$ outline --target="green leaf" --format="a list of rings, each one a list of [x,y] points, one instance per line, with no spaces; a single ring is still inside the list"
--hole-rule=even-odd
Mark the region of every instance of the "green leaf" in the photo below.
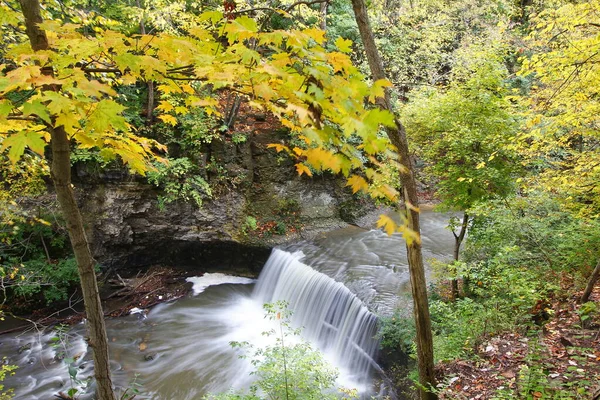
[[[212,24],[215,24],[223,19],[223,13],[219,11],[209,11],[202,13],[197,19],[201,22],[207,21],[211,21]]]
[[[26,147],[28,147],[33,151],[41,155],[43,155],[46,143],[43,139],[43,133],[34,131],[23,131],[10,135],[2,142],[2,146],[0,148],[0,152],[9,149],[8,156],[9,160],[14,164],[20,159],[23,154]]]
[[[0,100],[0,118],[4,119],[8,116],[11,111],[13,107],[12,102],[11,104],[10,100],[4,99],[5,100]]]
[[[345,39],[340,36],[336,39],[335,44],[339,51],[345,53],[350,53],[352,50],[352,41],[348,39]]]
[[[393,85],[391,82],[385,79],[382,79],[375,81],[372,87],[371,88],[371,93],[369,97],[369,102],[374,103],[376,99],[377,98],[383,98],[385,95],[385,88],[388,87],[392,87]]]
[[[97,105],[94,111],[90,116],[87,122],[86,127],[87,130],[93,130],[97,133],[102,133],[108,131],[110,127],[115,130],[128,131],[128,126],[125,119],[121,113],[127,108],[112,100],[101,100]]]
[[[46,107],[39,99],[32,102],[28,102],[23,105],[23,112],[24,116],[34,115],[42,119],[45,123],[51,124],[50,116],[47,111]]]

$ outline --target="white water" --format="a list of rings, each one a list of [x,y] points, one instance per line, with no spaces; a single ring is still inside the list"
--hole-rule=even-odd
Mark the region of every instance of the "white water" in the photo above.
[[[198,277],[191,277],[186,279],[187,282],[193,283],[192,290],[195,296],[203,292],[207,287],[212,286],[226,284],[249,284],[254,282],[254,280],[247,278],[229,275],[221,273],[206,273],[202,276]]]
[[[301,262],[302,253],[291,254],[275,248],[261,273],[253,295],[258,303],[269,303],[281,300],[287,301],[292,312],[292,323],[297,327],[302,328],[303,336],[321,349],[332,364],[342,371],[342,381],[347,386],[356,388],[363,392],[368,389],[370,370],[373,365],[379,342],[375,338],[377,327],[377,318],[342,284],[323,274],[312,269]]]
[[[375,319],[346,287],[350,287],[373,309],[384,313],[399,302],[398,288],[408,283],[408,273],[402,253],[404,245],[399,237],[389,237],[377,231],[363,231],[354,229],[331,234],[313,244],[308,243],[295,246],[306,255],[300,262],[300,255],[275,249],[253,291],[253,284],[245,284],[234,277],[204,275],[197,283],[198,295],[155,307],[145,316],[141,314],[107,320],[114,383],[125,388],[137,373],[145,395],[137,399],[198,400],[207,392],[221,392],[232,388],[244,388],[250,383],[252,366],[230,347],[230,341],[248,341],[259,347],[267,345],[270,339],[261,334],[273,328],[272,322],[264,318],[262,303],[283,299],[287,300],[294,312],[293,323],[298,327],[304,326],[304,336],[324,350],[326,357],[342,372],[340,383],[345,387],[368,390],[370,385],[367,377],[376,346],[373,336]],[[0,357],[7,356],[6,363],[19,365],[16,375],[6,379],[6,387],[15,389],[17,400],[51,399],[56,392],[69,390],[70,385],[66,364],[54,359],[55,349],[49,347],[50,335],[27,333],[0,336]],[[426,256],[451,254],[453,236],[444,229],[447,219],[439,214],[424,213],[423,243]],[[80,377],[90,376],[93,365],[83,340],[84,328],[80,325],[72,329],[69,349],[70,357],[81,353],[76,364]],[[18,352],[19,347],[31,342],[31,348]],[[344,283],[335,282],[328,275]],[[240,284],[228,282],[233,279]]]

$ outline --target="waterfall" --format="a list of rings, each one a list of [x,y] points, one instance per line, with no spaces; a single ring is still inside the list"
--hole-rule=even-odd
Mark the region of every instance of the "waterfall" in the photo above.
[[[378,347],[378,341],[375,337],[377,328],[377,319],[347,287],[324,274],[314,270],[300,261],[303,254],[299,252],[292,254],[275,248],[261,273],[252,296],[259,302],[268,303],[283,300],[287,301],[293,314],[291,319],[292,325],[302,328],[302,335],[308,340],[316,344],[331,361],[342,369],[364,382],[368,378]]]

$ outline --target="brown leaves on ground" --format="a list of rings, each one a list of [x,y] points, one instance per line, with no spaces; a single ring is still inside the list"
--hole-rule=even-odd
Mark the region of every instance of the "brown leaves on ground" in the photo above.
[[[565,398],[563,393],[570,393],[566,398],[595,399],[600,395],[600,317],[597,312],[592,321],[582,327],[582,322],[577,311],[582,307],[577,301],[581,293],[577,293],[566,299],[555,299],[551,306],[549,321],[540,329],[527,331],[522,333],[506,333],[490,338],[478,347],[476,359],[469,360],[459,360],[438,364],[437,369],[438,380],[448,386],[440,392],[440,399],[490,399],[507,397],[498,397],[498,392],[515,393],[518,398]],[[532,385],[531,373],[534,369],[540,373],[543,381],[542,385]],[[590,300],[600,305],[600,281],[596,286]],[[563,390],[560,397],[553,388],[559,388]]]

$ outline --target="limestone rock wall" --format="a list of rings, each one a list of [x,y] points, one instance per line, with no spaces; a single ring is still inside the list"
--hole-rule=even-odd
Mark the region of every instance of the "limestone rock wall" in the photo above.
[[[263,134],[250,137],[246,143],[239,146],[227,141],[212,143],[210,155],[222,165],[225,178],[207,176],[212,181],[236,178],[236,186],[224,185],[217,190],[215,196],[200,208],[194,204],[181,201],[169,204],[164,210],[158,210],[158,189],[137,178],[130,177],[125,174],[103,172],[104,175],[91,179],[85,168],[78,168],[76,187],[90,242],[96,258],[105,268],[136,268],[158,264],[179,265],[207,270],[259,270],[270,253],[270,248],[275,245],[310,238],[319,233],[345,226],[361,216],[363,211],[353,206],[352,196],[341,180],[332,176],[298,177],[291,162],[265,146],[281,139],[276,132],[268,136]],[[256,218],[258,225],[256,230],[247,229],[247,217]]]

